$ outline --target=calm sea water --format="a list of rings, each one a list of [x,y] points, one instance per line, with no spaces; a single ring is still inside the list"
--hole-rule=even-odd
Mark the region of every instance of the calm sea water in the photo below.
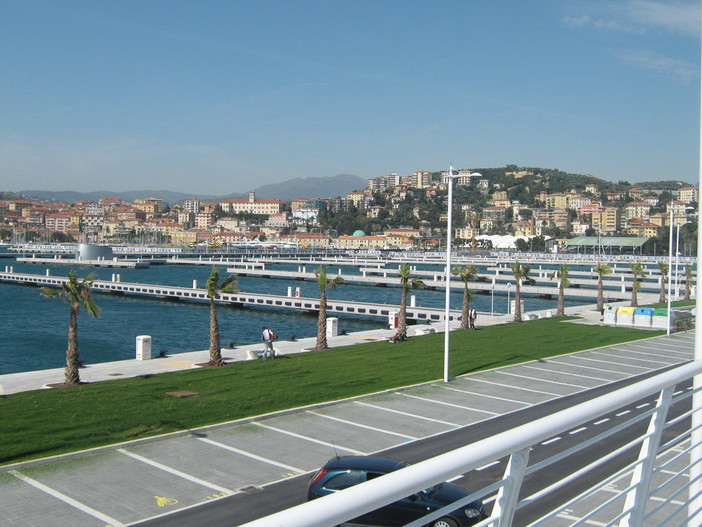
[[[94,320],[83,309],[79,318],[79,343],[81,358],[88,363],[104,362],[135,358],[135,336],[151,334],[153,351],[168,350],[169,354],[207,349],[209,345],[209,311],[206,303],[179,302],[95,293],[94,299],[101,308],[100,318]],[[69,309],[58,300],[42,298],[38,287],[0,283],[1,328],[0,349],[0,374],[59,367],[64,366]],[[218,310],[222,346],[258,343],[260,327],[266,325],[274,329],[281,339],[312,337],[316,334],[316,316],[285,310],[266,310],[257,308],[221,306]],[[81,277],[93,272],[99,280],[110,280],[113,273],[120,273],[121,281],[191,287],[196,279],[200,288],[204,286],[211,269],[206,266],[174,265],[156,265],[146,269],[108,269],[74,268]],[[240,291],[286,295],[289,287],[301,289],[301,296],[319,298],[317,283],[285,280],[240,277],[238,284]],[[331,298],[399,304],[401,291],[393,286],[385,288],[347,284],[327,292]],[[53,276],[65,276],[71,267],[21,264],[12,259],[0,259],[0,266],[13,265],[15,271],[44,275],[48,268]],[[377,318],[342,317],[338,328],[352,331],[386,328],[386,320]],[[417,306],[444,307],[445,291],[414,290]],[[555,306],[555,300],[524,297],[525,311],[548,309]],[[475,294],[474,304],[479,312],[490,312],[493,308],[490,295]],[[501,314],[507,312],[507,298],[496,294],[494,298],[494,311]],[[460,309],[462,298],[461,292],[451,294],[451,309]],[[419,270],[416,274],[430,275],[429,271]],[[358,271],[342,267],[344,273]],[[338,265],[328,271],[337,273]],[[279,268],[297,268],[280,264]]]

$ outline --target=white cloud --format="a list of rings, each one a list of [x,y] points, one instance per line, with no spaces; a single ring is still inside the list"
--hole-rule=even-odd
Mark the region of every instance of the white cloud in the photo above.
[[[646,27],[657,28],[672,32],[695,37],[700,34],[700,4],[696,1],[678,1],[660,2],[648,0],[630,0],[621,7],[624,15],[631,20]]]
[[[697,37],[700,32],[700,17],[701,13],[699,2],[688,0],[673,0],[665,2],[650,0],[628,0],[624,2],[599,6],[579,4],[579,8],[591,9],[599,12],[595,14],[583,14],[576,16],[565,16],[562,21],[569,27],[590,27],[601,30],[635,34],[644,34],[651,30],[656,29],[687,36]]]
[[[684,82],[692,82],[697,76],[697,69],[691,64],[683,60],[668,57],[648,51],[625,51],[620,54],[620,59],[624,62],[633,66],[675,77]]]

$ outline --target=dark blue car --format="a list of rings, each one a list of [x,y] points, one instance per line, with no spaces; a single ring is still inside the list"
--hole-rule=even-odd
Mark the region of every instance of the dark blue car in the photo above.
[[[308,488],[308,501],[358,484],[408,466],[407,463],[383,458],[358,456],[346,456],[332,458],[318,471],[312,476]],[[462,488],[448,483],[442,483],[349,521],[349,524],[381,526],[403,526],[466,496],[470,493]],[[452,512],[426,525],[432,527],[469,527],[485,518],[484,506],[479,499]]]

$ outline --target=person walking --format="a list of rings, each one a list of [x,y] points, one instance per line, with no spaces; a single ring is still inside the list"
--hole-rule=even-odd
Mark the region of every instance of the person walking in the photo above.
[[[469,329],[473,330],[477,329],[475,327],[475,321],[477,317],[477,312],[474,307],[470,307],[468,315],[469,321]]]
[[[261,338],[264,343],[265,347],[263,352],[262,357],[265,361],[270,355],[270,358],[275,358],[275,351],[273,347],[273,341],[277,336],[269,329],[265,326],[262,327]]]

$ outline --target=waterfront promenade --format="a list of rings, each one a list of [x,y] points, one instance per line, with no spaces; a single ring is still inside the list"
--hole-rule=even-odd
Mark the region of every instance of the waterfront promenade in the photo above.
[[[150,525],[171,525],[170,513],[183,511],[226,498],[236,499],[236,519],[229,515],[222,521],[200,520],[199,525],[238,525],[251,519],[251,503],[266,502],[270,486],[281,481],[305,481],[308,475],[336,452],[367,455],[505,415],[690,360],[694,333],[684,333],[574,353],[544,361],[506,367],[458,377],[448,386],[439,382],[228,423],[0,468],[0,524],[44,526],[48,517],[55,527],[82,525],[124,527],[148,521]],[[207,359],[207,351],[202,350],[163,359],[123,361],[89,366],[80,373],[89,382],[190,368]],[[0,382],[10,391],[31,390],[62,378],[62,369],[2,376]],[[332,347],[388,337],[391,330],[376,330],[329,339]],[[275,344],[281,354],[301,353],[314,342],[311,338],[294,342],[279,342]],[[588,306],[568,309],[568,314],[580,316],[579,323],[599,324],[599,316]],[[224,351],[229,360],[247,360],[248,352],[262,349],[260,344]],[[304,501],[304,494],[292,493],[287,503],[275,502],[281,508]],[[575,506],[566,513],[570,520],[586,512]],[[512,319],[508,314],[481,323],[505,323]],[[607,500],[610,492],[627,482],[613,483],[601,498]],[[553,526],[569,524],[564,522],[554,521]]]

